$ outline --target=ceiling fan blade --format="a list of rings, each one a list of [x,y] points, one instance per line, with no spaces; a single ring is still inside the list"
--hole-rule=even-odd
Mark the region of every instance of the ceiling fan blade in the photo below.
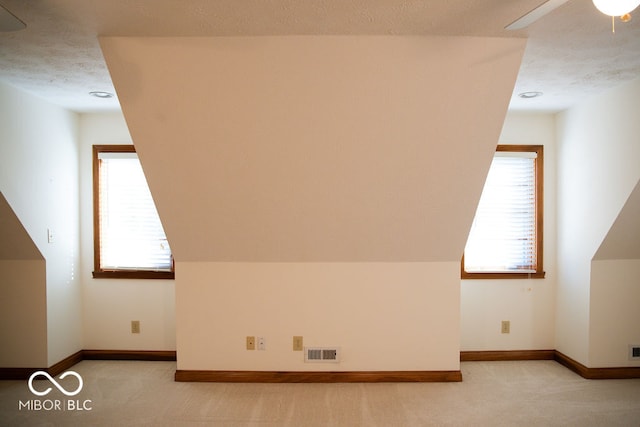
[[[4,6],[0,5],[0,32],[4,32],[15,31],[20,30],[26,28],[26,24],[10,12]]]
[[[529,12],[505,27],[505,29],[510,30],[517,30],[522,29],[528,26],[560,6],[567,2],[569,0],[548,0]]]

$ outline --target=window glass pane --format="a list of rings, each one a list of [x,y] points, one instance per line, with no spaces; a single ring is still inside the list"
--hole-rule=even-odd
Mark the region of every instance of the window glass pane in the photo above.
[[[535,157],[528,153],[510,153],[502,152],[494,158],[483,191],[465,250],[465,271],[470,273],[487,272],[509,272],[532,273],[536,272],[537,262],[536,247],[536,218]]]
[[[100,268],[107,270],[137,270],[172,271],[171,251],[139,161],[133,152],[121,156],[110,154],[100,159]]]

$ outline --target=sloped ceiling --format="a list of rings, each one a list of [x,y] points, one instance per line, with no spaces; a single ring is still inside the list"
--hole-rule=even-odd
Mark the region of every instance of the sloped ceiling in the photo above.
[[[43,257],[2,193],[0,191],[0,260],[43,260]]]
[[[101,43],[124,113],[177,261],[390,261],[452,261],[460,258],[493,151],[496,146],[525,45],[525,40],[471,37],[295,36],[283,37],[159,38],[102,38]]]
[[[630,195],[622,209],[595,255],[593,260],[619,260],[640,259],[640,180]]]

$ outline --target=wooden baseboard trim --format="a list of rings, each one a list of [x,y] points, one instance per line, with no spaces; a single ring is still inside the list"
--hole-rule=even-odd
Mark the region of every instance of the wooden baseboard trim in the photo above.
[[[76,364],[83,360],[130,360],[153,361],[176,361],[176,351],[141,351],[119,350],[80,350],[48,368],[0,368],[0,380],[27,380],[35,371],[43,371],[52,376],[56,376],[67,370]]]
[[[458,382],[462,381],[461,371],[370,371],[348,372],[285,372],[263,371],[209,371],[177,370],[175,374],[175,381],[184,382],[218,382],[241,383],[369,383],[392,382]]]
[[[510,351],[460,351],[460,361],[511,361],[534,360],[554,360],[555,350],[512,350]]]
[[[82,360],[82,351],[78,351],[48,368],[0,368],[0,380],[27,380],[34,372],[39,371],[47,372],[50,376],[56,376],[73,366]]]
[[[569,357],[558,351],[555,351],[554,360],[586,379],[636,379],[640,378],[640,367],[626,367],[604,368],[589,368]]]
[[[83,360],[83,350],[77,352],[57,363],[48,368],[47,371],[51,376],[56,376],[67,370],[76,364]]]
[[[112,350],[83,350],[83,360],[130,360],[153,361],[176,361],[176,351],[162,351]]]
[[[309,372],[209,371],[175,370],[175,381],[184,382],[225,382],[248,383],[347,383],[360,382],[364,383],[387,382],[462,382],[462,371],[371,371],[349,372]],[[640,379],[640,367],[593,368],[589,368],[556,350],[518,350],[516,351],[464,351],[460,353],[460,361],[507,361],[530,360],[554,360],[586,379]],[[27,380],[35,371],[44,371],[53,376],[58,375],[83,360],[132,360],[155,361],[176,361],[176,351],[89,350],[80,350],[48,368],[0,368],[0,380]]]
[[[529,360],[553,360],[561,364],[586,379],[635,379],[640,378],[640,367],[593,368],[589,368],[556,350],[529,350],[519,351],[464,351],[460,353],[460,361],[506,361]]]
[[[34,372],[39,371],[46,371],[46,368],[0,368],[0,380],[27,380]]]

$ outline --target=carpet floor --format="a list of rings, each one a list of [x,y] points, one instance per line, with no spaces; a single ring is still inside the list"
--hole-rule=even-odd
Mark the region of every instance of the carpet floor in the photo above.
[[[178,383],[173,381],[175,362],[103,361],[83,361],[71,368],[83,378],[83,387],[77,395],[68,397],[51,382],[41,377],[33,383],[33,389],[40,393],[52,388],[46,396],[38,397],[31,392],[26,381],[0,381],[0,426],[8,426],[344,426],[607,426],[640,426],[640,380],[586,380],[553,361],[483,362],[462,362],[463,383],[307,384]],[[79,384],[77,379],[70,376],[61,380],[55,379],[65,391],[75,391]]]

